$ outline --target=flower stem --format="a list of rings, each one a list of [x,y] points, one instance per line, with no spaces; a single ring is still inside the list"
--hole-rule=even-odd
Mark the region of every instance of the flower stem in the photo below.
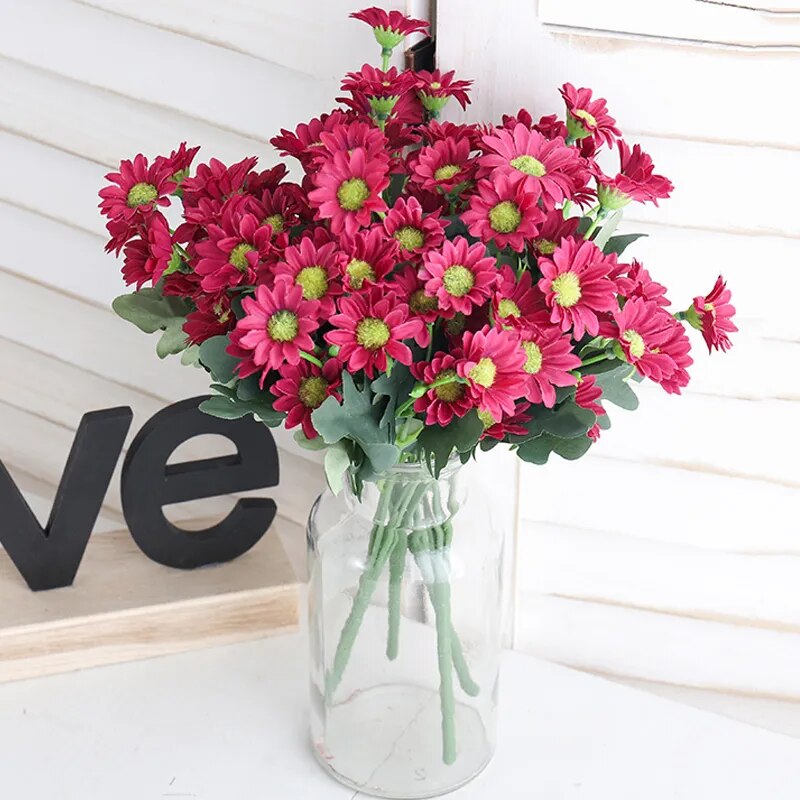
[[[588,366],[605,360],[609,360],[613,358],[613,354],[607,353],[603,353],[592,357],[588,359],[583,360],[581,366]]]
[[[608,213],[605,209],[601,207],[596,218],[584,234],[584,240],[590,240],[597,229],[605,219]]]
[[[303,351],[299,351],[300,357],[321,368],[324,366],[321,360],[309,353]]]

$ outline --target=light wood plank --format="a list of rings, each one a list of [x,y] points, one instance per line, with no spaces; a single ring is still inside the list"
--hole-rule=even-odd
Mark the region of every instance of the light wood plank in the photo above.
[[[527,465],[522,467],[520,502],[520,516],[525,523],[568,526],[601,533],[612,533],[672,545],[685,545],[717,551],[745,554],[800,554],[800,540],[797,535],[796,511],[800,500],[800,489],[770,483],[650,464],[644,470],[641,462],[616,460],[591,454],[575,463],[555,458],[544,468]]]
[[[800,636],[794,633],[686,618],[605,604],[520,593],[518,600],[516,648],[549,660],[592,672],[618,677],[627,677],[741,694],[792,700],[800,700],[800,679],[796,667],[800,659]]]
[[[353,62],[353,52],[363,52],[365,58],[376,53],[376,45],[369,29],[361,23],[347,18],[354,8],[352,0],[328,0],[322,5],[316,0],[299,0],[291,4],[273,6],[266,14],[264,5],[254,0],[227,0],[223,15],[214,0],[78,0],[86,5],[106,10],[122,17],[139,21],[239,52],[304,73],[325,79],[358,67]],[[387,9],[405,9],[402,0],[382,4]],[[397,51],[395,61],[400,64],[402,55]]]
[[[493,4],[459,0],[439,0],[437,7],[437,51],[440,65],[461,72],[461,77],[477,79],[468,116],[472,120],[495,119],[524,105],[537,115],[563,110],[556,88],[569,81],[578,86],[589,86],[610,100],[610,111],[627,134],[650,134],[742,143],[800,147],[800,127],[793,124],[763,124],[775,117],[776,109],[785,108],[785,90],[800,81],[800,57],[792,54],[737,51],[653,42],[639,42],[546,31],[538,18],[537,4],[526,0],[505,0],[501,15]]]
[[[518,575],[518,591],[565,598],[600,602],[682,616],[800,633],[800,594],[795,590],[800,583],[800,555],[745,555],[716,552],[689,545],[666,544],[628,536],[540,523],[525,523],[520,539],[519,554],[521,562],[529,566]],[[676,519],[676,524],[688,524]]]
[[[73,587],[36,593],[29,590],[8,558],[0,551],[0,681],[16,680],[101,665],[146,658],[262,637],[266,634],[294,630],[297,624],[299,588],[275,530],[271,530],[248,553],[229,563],[194,571],[173,570],[156,564],[142,554],[126,531],[91,538]],[[274,525],[289,525],[284,520]]]

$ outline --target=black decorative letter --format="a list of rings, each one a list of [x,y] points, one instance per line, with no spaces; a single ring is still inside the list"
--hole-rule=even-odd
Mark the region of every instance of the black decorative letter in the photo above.
[[[42,529],[5,467],[0,462],[0,541],[31,589],[35,591],[57,588],[72,585],[98,514],[132,419],[131,408],[121,407],[84,414],[67,461],[46,528]]]
[[[151,559],[166,566],[187,569],[230,560],[240,556],[256,544],[269,527],[276,513],[276,505],[272,499],[251,498],[239,500],[225,521],[203,531],[185,531],[165,519],[162,506],[213,496],[278,485],[279,471],[277,449],[269,429],[249,417],[233,421],[221,419],[204,414],[197,406],[207,397],[198,397],[174,404],[155,415],[142,428],[127,453],[122,474],[122,501],[124,514],[132,536],[141,550]],[[205,434],[217,434],[231,440],[239,451],[234,455],[168,466],[167,461],[174,450],[188,439]]]

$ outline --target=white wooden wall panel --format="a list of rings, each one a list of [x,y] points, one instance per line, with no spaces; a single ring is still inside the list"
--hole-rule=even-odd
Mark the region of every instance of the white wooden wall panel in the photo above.
[[[800,110],[779,100],[800,78],[800,54],[753,52],[611,38],[594,29],[589,35],[547,31],[530,0],[505,0],[501,16],[491,3],[440,0],[437,7],[439,65],[476,80],[475,101],[464,116],[485,121],[525,105],[535,115],[563,111],[557,88],[565,81],[592,87],[609,101],[609,108],[630,140],[639,141],[676,185],[674,196],[659,208],[631,206],[620,231],[648,233],[630,249],[666,285],[677,308],[686,308],[694,294],[708,291],[719,272],[729,277],[741,329],[731,353],[708,358],[697,334],[693,382],[683,397],[669,397],[655,386],[637,387],[643,404],[635,414],[609,406],[613,425],[585,460],[521,468],[515,640],[518,647],[576,666],[619,676],[733,692],[800,698],[796,669],[800,653],[797,588],[800,584],[800,469],[796,455],[800,446],[800,332],[796,307],[800,237],[792,192],[800,173]],[[543,8],[574,16],[577,6],[547,4]]]

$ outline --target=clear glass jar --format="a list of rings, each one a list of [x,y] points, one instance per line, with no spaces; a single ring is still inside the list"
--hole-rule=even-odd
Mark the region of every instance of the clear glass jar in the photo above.
[[[365,483],[359,499],[350,485],[338,496],[323,492],[311,511],[308,528],[311,698],[311,731],[315,754],[326,770],[347,786],[376,796],[405,799],[431,797],[456,789],[480,773],[494,754],[497,689],[502,619],[502,535],[491,525],[491,506],[478,487],[468,485],[469,468],[452,461],[436,480],[422,464],[400,464],[378,482]]]

